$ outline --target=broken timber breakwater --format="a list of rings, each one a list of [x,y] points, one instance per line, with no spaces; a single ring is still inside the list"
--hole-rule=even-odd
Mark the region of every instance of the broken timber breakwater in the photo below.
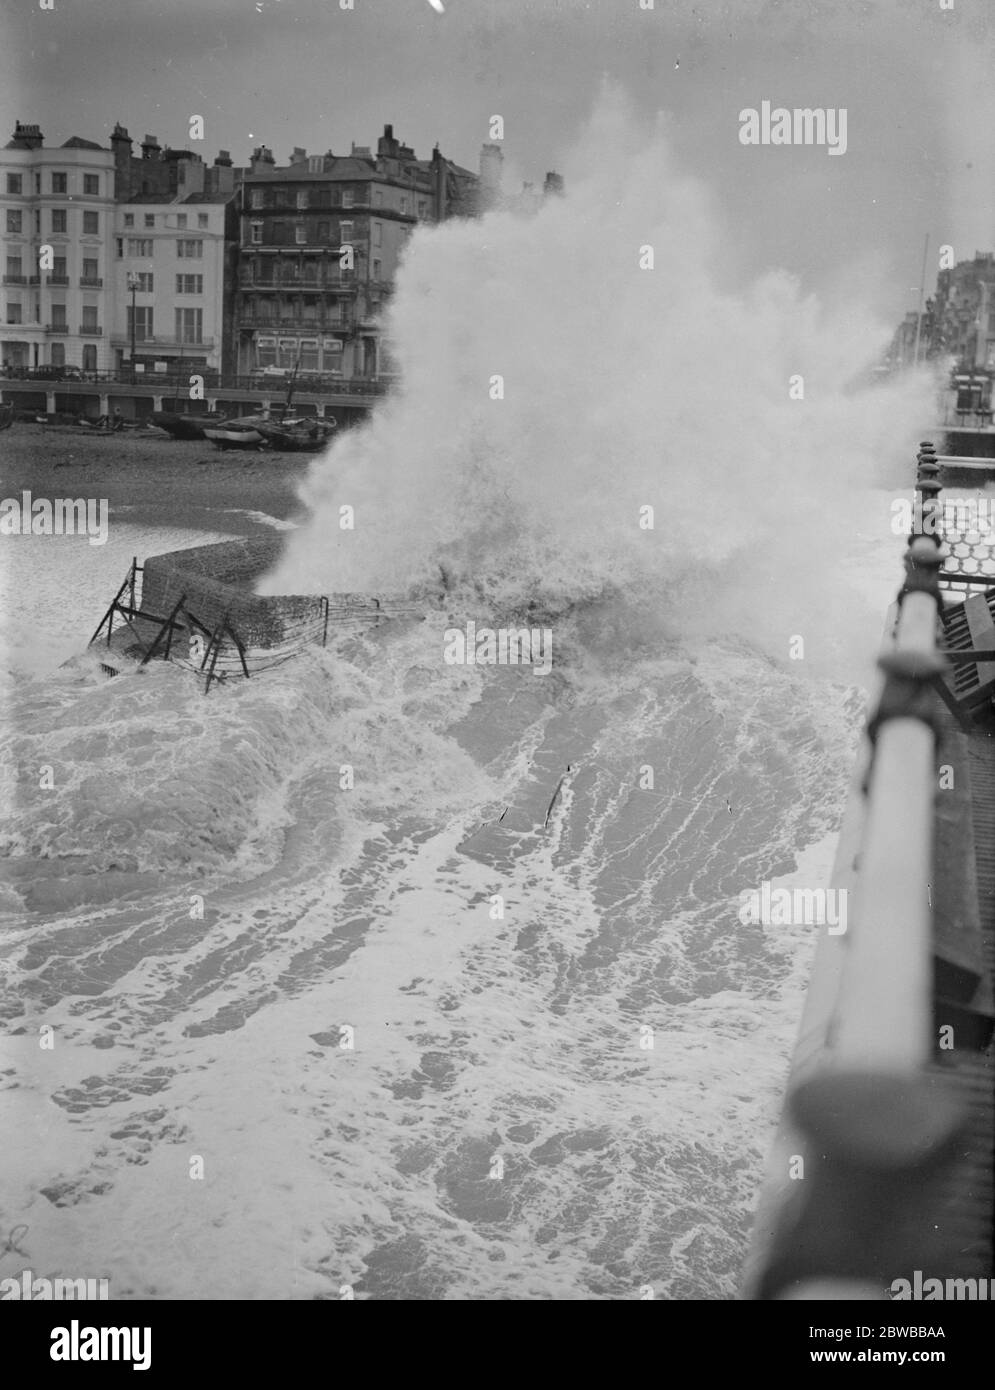
[[[330,623],[375,623],[386,617],[424,617],[422,608],[369,595],[257,595],[252,586],[278,560],[284,544],[282,536],[252,536],[148,557],[141,566],[135,560],[89,643],[100,650],[101,664],[108,675],[118,675],[130,661],[144,665],[155,658],[169,660],[205,675],[205,692],[214,681],[236,676],[247,677],[285,662],[310,645],[326,643]]]

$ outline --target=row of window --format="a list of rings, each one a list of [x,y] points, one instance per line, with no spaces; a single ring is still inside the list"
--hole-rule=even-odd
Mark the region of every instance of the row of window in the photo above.
[[[176,275],[176,294],[181,295],[203,295],[204,289],[204,275]],[[151,295],[156,287],[156,278],[150,270],[137,272],[135,290],[141,295]]]
[[[288,224],[281,221],[275,221],[270,224],[268,244],[290,244],[288,236]],[[354,232],[354,222],[342,219],[338,224],[338,239],[335,245],[345,245],[351,243]],[[257,245],[264,243],[264,222],[253,219],[250,223],[250,243]],[[332,224],[327,221],[319,221],[316,228],[315,237],[316,242],[331,243]],[[303,221],[292,224],[294,233],[293,244],[303,245],[309,242],[307,225]],[[382,231],[380,224],[373,224],[378,231]],[[379,240],[374,244],[381,244]]]
[[[68,209],[54,207],[50,212],[50,230],[53,235],[68,234]],[[6,209],[6,229],[9,234],[23,234],[27,216],[21,209]],[[100,214],[96,211],[83,211],[83,235],[100,235]],[[34,210],[34,231],[40,236],[42,232],[41,210]],[[187,226],[187,216],[179,213],[176,217],[176,230],[184,230]],[[197,228],[206,228],[208,224],[208,214],[198,214]],[[127,213],[124,217],[124,227],[134,228],[134,215]],[[145,215],[145,228],[153,228],[155,224],[155,215]]]
[[[48,321],[53,328],[68,329],[67,313],[67,306],[63,304],[52,304],[48,310]],[[95,330],[99,327],[98,306],[83,306],[81,310],[81,326],[83,331]],[[6,307],[6,323],[11,324],[25,324],[30,321],[23,316],[23,306],[18,302],[9,300]],[[41,323],[40,307],[36,304],[34,308],[34,323]]]
[[[128,257],[151,258],[154,254],[155,238],[117,238],[117,257],[124,258],[126,244]],[[202,259],[204,239],[178,238],[175,244],[177,257]],[[51,232],[56,235],[67,233],[67,211],[63,209],[51,209]],[[8,234],[23,234],[23,216],[20,210],[8,209],[6,226]],[[83,235],[99,235],[99,212],[83,212]],[[349,244],[353,231],[353,223],[344,221],[339,224],[339,245]],[[251,244],[262,244],[262,222],[252,222],[251,227]],[[295,225],[295,244],[307,244],[307,230],[303,223]],[[285,235],[285,224],[273,223],[272,230],[275,244],[281,244]],[[330,242],[330,223],[319,223],[317,231],[319,241]],[[382,246],[382,224],[373,223],[373,246]],[[41,213],[35,211],[34,235],[41,235]],[[374,279],[380,279],[380,262],[374,261]]]
[[[203,293],[203,274],[176,274],[175,279],[175,293],[179,295],[199,295]],[[135,288],[137,293],[154,293],[154,276],[152,272],[138,272],[135,276]]]
[[[126,253],[128,257],[153,258],[156,241],[152,238],[117,238],[117,257],[122,259]],[[178,258],[202,259],[204,243],[202,239],[186,239],[180,238],[175,241],[175,253]]]
[[[8,343],[4,345],[5,354],[9,354],[9,361],[11,366],[27,367],[29,363],[28,352],[28,344]],[[92,344],[83,344],[81,367],[84,372],[95,372],[97,368],[97,347]],[[54,342],[49,345],[49,366],[66,366],[66,344],[59,342]]]
[[[354,230],[354,223],[349,220],[340,220],[338,224],[338,245],[344,245],[351,242]],[[275,221],[271,225],[271,235],[275,244],[286,243],[286,223]],[[301,221],[293,223],[295,244],[308,244],[307,224]],[[319,221],[316,228],[316,241],[329,243],[331,234],[331,222]],[[250,236],[252,244],[260,244],[263,238],[264,222],[253,220],[250,224]],[[383,226],[381,222],[373,221],[371,225],[373,246],[380,247],[383,243]]]
[[[25,191],[24,183],[27,176],[8,172],[6,176],[6,193],[11,196],[23,196]],[[51,171],[51,183],[50,192],[55,195],[68,193],[68,174],[63,171]],[[83,174],[83,196],[100,197],[100,174]],[[40,172],[34,172],[34,194],[39,197],[42,193],[42,176]]]
[[[333,264],[324,266],[322,274],[317,264],[307,264],[302,268],[298,266],[284,266],[279,274],[259,272],[252,276],[243,270],[240,279],[240,289],[244,293],[255,288],[273,288],[310,286],[321,287],[353,286],[357,283],[355,270],[343,268]],[[370,280],[377,283],[382,279],[382,261],[375,256],[370,262]]]
[[[244,316],[259,323],[296,322],[300,320],[317,322],[319,315],[328,322],[345,322],[348,317],[348,306],[341,302],[332,301],[321,307],[317,301],[305,299],[303,305],[294,300],[288,300],[275,304],[270,300],[261,301],[254,306],[246,306],[242,311]]]
[[[180,295],[203,295],[203,274],[176,274],[175,279],[175,294]],[[136,284],[135,288],[137,293],[154,293],[154,275],[150,272],[140,272],[135,275]]]
[[[294,204],[300,210],[317,207],[341,206],[345,208],[366,205],[361,191],[345,186],[337,190],[326,186],[310,189],[302,189],[293,194]],[[252,210],[263,210],[270,207],[283,207],[287,205],[288,193],[282,189],[251,187],[248,204]],[[412,200],[418,217],[428,217],[429,203],[428,197],[411,200],[404,193],[400,197],[399,210],[403,215],[409,214],[409,205]],[[383,189],[373,189],[372,206],[384,207]]]
[[[20,209],[6,209],[6,229],[8,234],[23,234],[25,225],[26,215]],[[55,208],[50,210],[50,230],[53,235],[68,234],[68,210]],[[83,235],[100,235],[100,214],[96,211],[83,211]],[[41,210],[34,210],[34,234],[42,235]]]
[[[179,295],[203,295],[203,274],[176,274],[175,279],[175,292]],[[9,255],[6,259],[5,279],[15,281],[25,279],[22,257]],[[68,280],[67,261],[65,257],[54,257],[52,266],[48,274],[52,281]],[[81,279],[100,282],[99,262],[95,259],[83,259]],[[136,277],[136,291],[142,293],[152,293],[154,288],[154,275],[150,272],[139,272]]]
[[[199,308],[176,308],[174,314],[175,341],[182,343],[201,343],[203,339],[203,310]],[[154,337],[154,306],[136,306],[133,313],[129,305],[127,312],[127,332],[130,338],[133,334],[135,341],[148,341]]]
[[[20,279],[26,276],[25,263],[21,256],[7,255],[5,275],[8,279]],[[82,263],[81,275],[84,280],[98,280],[100,276],[100,264],[96,258],[83,258]],[[51,268],[47,273],[53,277],[67,277],[67,258],[54,256]],[[31,260],[32,274],[38,273],[34,261]]]
[[[355,271],[341,267],[334,263],[321,267],[315,261],[302,266],[284,266],[278,274],[270,266],[252,273],[243,268],[240,280],[240,289],[244,292],[262,288],[271,289],[281,288],[354,286],[357,282]]]
[[[203,333],[203,310],[199,308],[175,308],[176,339],[182,342],[201,342]],[[153,306],[135,306],[136,337],[151,338],[153,333]],[[51,304],[46,311],[47,322],[54,328],[68,328],[66,304]],[[25,324],[30,321],[24,316],[24,307],[18,300],[9,299],[6,306],[6,323],[11,324]],[[84,305],[81,309],[81,326],[84,331],[96,329],[99,323],[98,306]],[[127,331],[130,336],[132,325],[132,308],[127,306]],[[33,322],[41,323],[40,306],[35,302]]]
[[[175,228],[181,230],[188,227],[188,213],[171,213],[164,216],[162,225],[167,226],[166,217],[175,218]],[[145,229],[153,229],[156,225],[156,214],[145,213],[143,217],[143,225]],[[209,228],[209,215],[205,213],[197,213],[197,227],[203,229]],[[125,213],[123,217],[123,224],[126,229],[135,228],[135,214]]]
[[[279,338],[259,335],[255,342],[255,368],[277,367],[292,369],[298,365],[301,372],[336,371],[341,370],[343,346],[342,340],[335,338]],[[319,365],[319,345],[321,354],[321,365]]]

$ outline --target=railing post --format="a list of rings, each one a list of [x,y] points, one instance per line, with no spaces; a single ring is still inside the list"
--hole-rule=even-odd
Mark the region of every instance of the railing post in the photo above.
[[[922,441],[917,458],[916,501],[913,517],[913,529],[909,539],[910,546],[917,537],[930,536],[938,547],[942,545],[942,505],[939,501],[939,495],[942,489],[939,479],[940,470],[934,446],[931,441]]]

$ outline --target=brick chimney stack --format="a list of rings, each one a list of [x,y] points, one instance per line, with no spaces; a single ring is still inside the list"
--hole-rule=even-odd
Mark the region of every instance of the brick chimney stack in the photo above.
[[[275,160],[271,150],[265,146],[261,146],[254,150],[250,162],[250,171],[254,174],[262,171],[263,169],[275,167]]]
[[[15,148],[30,149],[42,148],[44,142],[44,138],[39,126],[35,124],[23,124],[16,120],[13,138]]]
[[[115,198],[119,201],[125,201],[131,196],[132,188],[131,172],[133,143],[127,129],[117,122],[110,138],[110,144],[114,155],[115,169]]]

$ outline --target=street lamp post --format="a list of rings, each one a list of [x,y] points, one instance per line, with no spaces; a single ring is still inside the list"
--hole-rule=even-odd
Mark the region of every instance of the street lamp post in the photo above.
[[[135,379],[136,324],[136,294],[139,282],[137,274],[133,272],[128,272],[128,286],[131,292],[131,321],[130,344],[131,372],[133,383]]]

